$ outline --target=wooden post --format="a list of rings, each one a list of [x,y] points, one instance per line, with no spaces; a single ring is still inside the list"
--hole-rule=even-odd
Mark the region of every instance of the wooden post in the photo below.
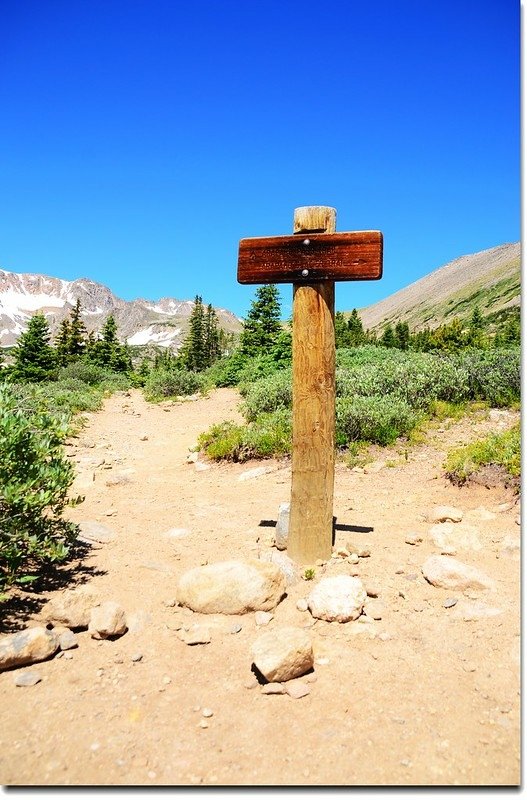
[[[328,280],[323,282],[294,284],[293,293],[293,432],[291,506],[287,551],[290,557],[301,564],[312,564],[318,559],[329,559],[332,547],[335,441],[335,376],[334,281]],[[294,213],[294,233],[308,237],[309,233],[334,233],[336,228],[336,209],[316,206],[297,208]]]

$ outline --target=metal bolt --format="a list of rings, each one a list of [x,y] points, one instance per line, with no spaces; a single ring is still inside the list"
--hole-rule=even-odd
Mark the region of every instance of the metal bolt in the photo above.
[[[301,274],[302,274],[303,277],[307,277],[309,274],[309,270],[307,269],[303,269]]]
[[[309,245],[310,243],[310,241],[307,237],[304,241],[303,239],[303,244],[305,245]]]

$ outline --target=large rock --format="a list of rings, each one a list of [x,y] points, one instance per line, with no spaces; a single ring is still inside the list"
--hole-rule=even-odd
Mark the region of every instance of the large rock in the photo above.
[[[45,660],[54,654],[59,648],[59,637],[56,632],[47,630],[44,626],[37,626],[17,633],[1,637],[0,642],[0,671],[22,666]]]
[[[457,523],[463,519],[463,511],[455,507],[447,506],[436,506],[427,513],[427,520],[432,523],[448,522],[449,521]]]
[[[104,639],[116,637],[125,633],[127,629],[126,617],[124,609],[117,603],[113,601],[108,601],[92,609],[88,630],[92,638],[99,639]]]
[[[259,671],[269,682],[283,682],[305,674],[313,667],[314,659],[311,639],[305,630],[293,627],[286,627],[266,632],[255,641],[251,649],[254,664]]]
[[[313,617],[329,621],[347,622],[358,618],[362,612],[367,595],[362,583],[358,578],[347,575],[340,575],[331,577],[323,578],[313,589],[307,597],[308,607]]]
[[[478,531],[475,527],[464,523],[456,525],[450,522],[434,524],[429,531],[433,542],[443,555],[456,555],[458,550],[462,549],[478,551],[482,549],[482,545],[478,535]]]
[[[278,550],[285,550],[287,547],[289,529],[290,513],[290,502],[280,503],[277,522],[275,530],[275,544]]]
[[[286,582],[284,576],[279,567],[271,563],[251,559],[245,562],[235,561],[220,562],[191,569],[181,577],[177,589],[177,597],[179,604],[201,613],[243,614],[252,611],[274,609],[284,594]]]
[[[461,591],[472,589],[495,589],[495,582],[484,573],[477,569],[448,556],[435,555],[428,558],[422,567],[422,572],[427,581],[436,587]]]
[[[47,603],[42,610],[43,617],[48,621],[56,625],[62,625],[72,629],[88,628],[91,612],[94,607],[100,604],[100,598],[93,590],[86,586],[81,586],[76,588],[65,590]]]
[[[285,553],[272,548],[268,551],[261,553],[259,557],[260,560],[275,564],[280,570],[284,576],[287,587],[298,583],[301,579],[300,569],[297,563],[295,562]]]

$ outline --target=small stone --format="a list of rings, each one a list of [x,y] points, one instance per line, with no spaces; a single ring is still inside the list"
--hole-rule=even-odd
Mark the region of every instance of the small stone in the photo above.
[[[74,633],[70,629],[66,629],[59,634],[59,646],[62,651],[73,649],[78,647],[78,642],[77,638]]]
[[[99,596],[87,586],[81,586],[74,589],[68,589],[55,596],[43,607],[42,612],[43,618],[54,624],[62,625],[74,629],[88,627],[92,610],[100,601]]]
[[[384,613],[384,609],[382,605],[370,600],[365,603],[364,610],[366,615],[374,620],[381,620]]]
[[[472,662],[466,662],[463,666],[464,671],[469,672],[475,672],[477,668],[476,664]]]
[[[379,587],[374,584],[365,584],[365,589],[367,596],[372,598],[376,598],[380,595],[380,591]]]
[[[170,608],[176,607],[177,606],[177,602],[175,599],[171,599],[164,602],[165,607]]]
[[[172,539],[178,539],[185,538],[191,535],[191,531],[186,528],[171,528],[161,535],[165,538]]]
[[[346,558],[351,555],[347,548],[343,547],[339,547],[336,551],[336,552],[339,557]]]
[[[257,685],[258,687],[258,681],[255,677],[248,679],[243,684],[244,688],[248,689],[248,690],[256,688]]]
[[[234,623],[231,627],[229,632],[231,633],[229,634],[236,634],[242,631],[242,625],[239,623]]]
[[[288,502],[280,503],[277,522],[275,529],[275,545],[280,550],[286,549],[287,545],[289,528],[290,512],[290,503]]]
[[[453,607],[457,604],[458,600],[459,599],[455,598],[451,597],[452,598],[447,598],[443,603],[444,608],[449,608]]]
[[[355,565],[359,563],[359,558],[358,553],[354,552],[349,556],[348,561],[348,562]]]
[[[427,512],[427,520],[432,523],[438,523],[450,521],[455,523],[460,522],[463,518],[463,511],[455,507],[449,506],[436,506]]]
[[[306,612],[308,609],[308,604],[306,599],[304,598],[300,598],[296,603],[296,609],[302,612]]]
[[[364,624],[372,624],[374,623],[374,619],[366,614],[362,614],[358,619],[358,622]]]
[[[269,624],[269,622],[275,617],[272,613],[264,611],[256,611],[254,617],[256,626],[265,626]]]
[[[172,681],[173,680],[169,677],[171,676],[163,676],[162,681],[163,684],[166,685],[170,685]]]
[[[207,644],[211,642],[211,636],[210,627],[198,623],[191,626],[188,631],[186,630],[180,630],[178,633],[179,638],[187,645],[192,645]]]
[[[317,676],[315,673],[311,673],[304,676],[304,680],[309,683],[315,683],[317,680]]]
[[[321,559],[317,559],[315,562],[315,566],[321,567],[326,565],[327,562],[325,560]]]
[[[360,579],[346,575],[338,575],[333,577],[323,578],[313,589],[307,597],[308,607],[313,617],[329,621],[347,622],[358,618],[362,612],[363,606],[366,599],[366,593]]]
[[[320,658],[316,658],[314,663],[319,666],[325,666],[330,664],[330,659],[326,657],[318,657]]]
[[[405,539],[405,543],[410,544],[408,545],[416,546],[420,544],[423,540],[422,536],[418,533],[410,533],[406,535]]]
[[[113,601],[108,601],[92,609],[89,623],[88,630],[92,638],[99,639],[105,639],[120,636],[126,632],[127,628],[126,618],[124,609],[117,603]]]
[[[286,681],[302,675],[309,671],[313,665],[313,653],[311,640],[308,634],[299,628],[289,627],[284,627],[269,631],[261,635],[254,643],[251,649],[253,660],[256,667],[268,681]]]
[[[384,642],[389,640],[393,637],[388,633],[387,632],[384,632],[377,634],[377,638]]]
[[[287,683],[285,687],[288,695],[294,699],[299,699],[306,696],[310,694],[310,687],[301,682],[291,682]]]
[[[284,686],[280,683],[276,682],[271,682],[264,685],[261,689],[261,694],[268,695],[280,695],[285,694],[285,690]]]
[[[143,657],[142,653],[141,653],[137,652],[139,653],[134,653],[131,657],[131,661],[135,663],[140,662],[143,658]]]
[[[71,660],[73,659],[73,653],[69,652],[71,651],[67,651],[63,653],[63,655],[64,659]]]
[[[207,721],[203,719],[198,723],[198,727],[205,729],[209,728],[209,725]]]
[[[273,471],[274,467],[268,467],[264,466],[262,467],[258,467],[251,469],[242,472],[238,478],[238,481],[245,481],[254,479],[262,476],[268,473]]]
[[[358,557],[361,558],[369,558],[371,555],[371,551],[369,548],[361,547],[357,552]]]
[[[208,709],[207,707],[202,709],[202,716],[206,718],[209,718],[213,716],[213,712],[209,707]]]
[[[18,674],[15,678],[15,685],[21,687],[26,687],[35,685],[42,680],[40,673],[33,671],[28,670]]]
[[[428,558],[422,567],[422,572],[427,581],[437,587],[461,591],[472,589],[495,589],[495,581],[479,570],[448,556],[436,555]]]

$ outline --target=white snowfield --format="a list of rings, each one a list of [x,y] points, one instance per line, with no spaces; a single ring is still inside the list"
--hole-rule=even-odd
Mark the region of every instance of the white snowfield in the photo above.
[[[165,347],[169,346],[172,342],[181,332],[181,328],[175,328],[171,331],[165,331],[155,332],[155,326],[150,326],[147,328],[139,331],[127,339],[127,343],[130,345],[144,345],[150,343],[154,343]]]

